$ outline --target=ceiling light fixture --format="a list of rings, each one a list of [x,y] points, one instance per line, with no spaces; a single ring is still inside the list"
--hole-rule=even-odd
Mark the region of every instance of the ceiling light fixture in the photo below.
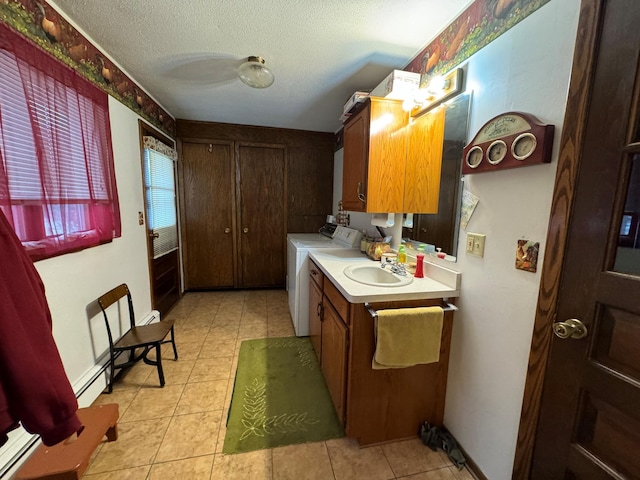
[[[262,57],[256,56],[250,56],[238,68],[238,75],[241,81],[247,85],[254,88],[266,88],[273,84],[274,80],[274,76],[270,69],[265,66],[265,61]]]

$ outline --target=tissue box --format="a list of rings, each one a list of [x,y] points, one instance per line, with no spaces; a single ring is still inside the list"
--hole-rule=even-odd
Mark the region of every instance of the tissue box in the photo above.
[[[371,96],[380,97],[391,99],[403,100],[408,96],[413,94],[418,91],[421,75],[418,73],[409,72],[400,70],[393,70],[376,88],[372,90],[370,94]]]

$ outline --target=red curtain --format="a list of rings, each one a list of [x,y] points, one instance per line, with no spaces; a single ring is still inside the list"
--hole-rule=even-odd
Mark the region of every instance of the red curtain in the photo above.
[[[68,67],[0,22],[0,206],[34,261],[108,242],[121,235],[121,227],[111,141],[107,95]]]

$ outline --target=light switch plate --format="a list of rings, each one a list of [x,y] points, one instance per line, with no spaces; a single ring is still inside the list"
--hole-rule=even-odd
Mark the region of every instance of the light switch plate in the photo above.
[[[474,256],[483,257],[484,255],[485,240],[486,236],[482,234],[472,233],[467,233],[466,242],[466,253]]]

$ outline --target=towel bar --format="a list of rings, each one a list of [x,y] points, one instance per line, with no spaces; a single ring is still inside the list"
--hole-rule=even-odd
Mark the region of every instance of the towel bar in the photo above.
[[[456,306],[448,302],[444,302],[445,305],[438,305],[442,307],[444,312],[451,311],[457,311],[458,309]],[[376,310],[373,309],[369,303],[365,303],[365,306],[373,318],[377,317],[378,314]],[[413,307],[404,307],[407,308],[415,308]]]

